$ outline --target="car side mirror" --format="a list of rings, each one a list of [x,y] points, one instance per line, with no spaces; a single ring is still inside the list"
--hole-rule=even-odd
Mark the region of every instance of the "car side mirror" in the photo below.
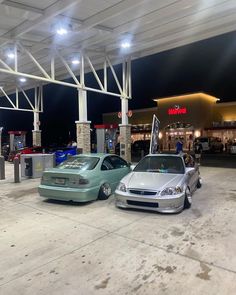
[[[186,174],[189,174],[195,171],[195,168],[193,167],[187,167],[185,168]]]

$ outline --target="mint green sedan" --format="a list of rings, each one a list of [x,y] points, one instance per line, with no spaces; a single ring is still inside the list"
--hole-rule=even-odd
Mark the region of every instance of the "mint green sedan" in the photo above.
[[[67,201],[85,202],[98,199],[103,200],[107,199],[115,190],[121,179],[131,171],[130,164],[120,157],[116,155],[106,154],[84,154],[73,156],[55,168],[52,168],[44,171],[38,190],[41,197],[52,199]]]

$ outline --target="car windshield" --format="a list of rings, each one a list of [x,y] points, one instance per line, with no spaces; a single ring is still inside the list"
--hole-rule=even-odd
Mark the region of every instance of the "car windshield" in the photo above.
[[[205,143],[207,143],[209,139],[207,138],[196,138],[195,141],[199,140],[201,143],[207,142]]]
[[[133,171],[138,172],[150,172],[163,173],[184,174],[185,170],[183,162],[181,158],[180,157],[166,156],[148,156],[144,158],[143,158],[134,169]]]
[[[95,157],[72,157],[62,163],[57,167],[60,169],[69,169],[86,170],[93,170],[96,166],[99,161],[99,158]]]

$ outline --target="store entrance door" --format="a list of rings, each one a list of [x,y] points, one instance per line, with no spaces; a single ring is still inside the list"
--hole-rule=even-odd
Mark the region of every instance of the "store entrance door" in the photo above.
[[[193,139],[194,131],[193,127],[188,124],[184,124],[176,123],[177,124],[168,125],[165,129],[165,133],[163,137],[163,148],[166,150],[172,151],[176,150],[176,143],[180,138],[183,143],[183,150],[188,151],[192,150],[193,146]]]

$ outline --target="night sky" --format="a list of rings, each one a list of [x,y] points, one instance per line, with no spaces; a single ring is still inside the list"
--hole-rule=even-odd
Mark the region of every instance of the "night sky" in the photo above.
[[[157,54],[132,61],[132,94],[133,98],[130,102],[129,109],[136,109],[152,107],[156,105],[153,101],[154,98],[163,97],[188,93],[202,91],[217,97],[224,101],[236,101],[236,31],[213,38],[195,43]],[[42,134],[42,140],[44,145],[55,143],[60,143],[68,141],[69,136],[75,139],[75,122],[78,118],[77,90],[61,86],[48,84],[44,88],[44,113],[40,115]],[[88,92],[88,118],[93,124],[102,123],[102,113],[109,112],[116,112],[120,111],[120,99],[92,92]],[[4,127],[5,133],[9,130],[28,130],[27,142],[30,146],[31,140],[31,131],[33,128],[33,114],[24,112],[8,111],[0,109],[0,126]],[[89,86],[96,85],[92,74],[86,74],[86,80]],[[109,90],[116,89],[113,82]],[[117,70],[121,73],[121,66],[116,66]],[[111,74],[109,76],[112,82]]]

